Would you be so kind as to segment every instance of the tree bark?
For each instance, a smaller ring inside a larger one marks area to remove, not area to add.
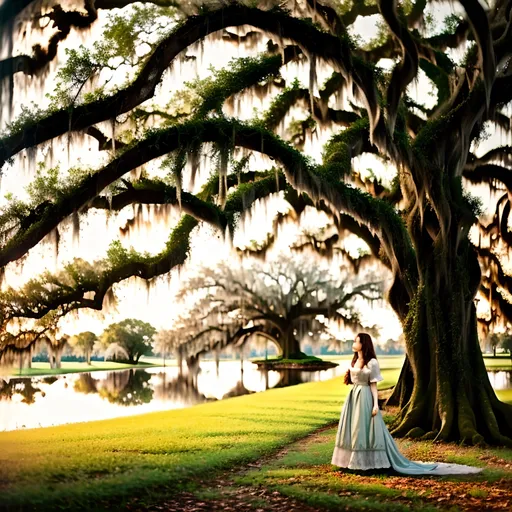
[[[446,267],[433,260],[424,267],[418,288],[409,305],[408,315],[402,320],[406,342],[407,358],[394,391],[386,403],[399,405],[400,411],[392,427],[392,435],[451,441],[455,440],[470,444],[489,443],[512,446],[512,406],[499,401],[489,381],[478,339],[476,309],[473,301],[480,278],[480,271],[476,256],[467,241],[460,244],[456,253],[445,259]]]
[[[55,352],[55,368],[60,369],[61,367],[61,361],[62,351],[61,349],[57,349]]]
[[[283,358],[286,359],[295,358],[291,356],[293,356],[301,354],[300,345],[293,333],[293,328],[290,327],[286,332],[284,338],[279,342],[282,344]]]

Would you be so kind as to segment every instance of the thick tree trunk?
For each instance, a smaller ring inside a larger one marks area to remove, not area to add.
[[[403,322],[407,353],[407,358],[394,391],[387,403],[400,405],[400,410],[391,432],[397,436],[420,437],[425,439],[456,440],[471,444],[487,442],[512,446],[512,406],[499,402],[489,380],[478,340],[476,308],[473,301],[480,278],[478,261],[467,243],[465,250],[459,249],[457,257],[442,272],[438,261],[426,267],[415,295],[409,304],[409,310]]]
[[[180,374],[181,373],[183,372],[183,350],[181,346],[178,347],[177,356],[177,360]]]
[[[55,352],[55,368],[60,369],[61,367],[61,361],[62,351],[61,349],[57,349]]]
[[[298,341],[295,337],[293,333],[293,328],[289,328],[280,343],[282,344],[283,358],[286,359],[295,358],[292,356],[301,355],[300,345]]]

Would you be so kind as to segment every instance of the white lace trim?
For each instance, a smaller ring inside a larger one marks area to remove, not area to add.
[[[339,447],[336,446],[333,453],[331,464],[350,469],[361,470],[385,468],[391,467],[391,464],[385,450],[352,450]]]

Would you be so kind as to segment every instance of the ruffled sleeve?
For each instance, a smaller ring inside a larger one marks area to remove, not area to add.
[[[377,359],[374,358],[369,361],[368,366],[370,370],[370,377],[369,381],[370,383],[374,383],[379,382],[383,380],[383,378],[380,372],[380,368]]]

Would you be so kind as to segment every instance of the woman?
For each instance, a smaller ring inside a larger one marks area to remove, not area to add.
[[[354,355],[350,367],[345,376],[345,384],[354,384],[342,408],[331,464],[345,468],[363,470],[392,467],[397,472],[410,475],[438,474],[462,474],[480,472],[480,468],[454,464],[429,464],[413,462],[404,457],[399,451],[384,422],[378,407],[377,382],[384,380],[381,375],[372,340],[368,333],[360,333],[355,339],[353,346]]]

